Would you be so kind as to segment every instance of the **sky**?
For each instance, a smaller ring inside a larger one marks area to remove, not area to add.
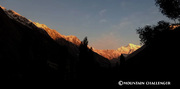
[[[155,0],[0,0],[0,5],[7,9],[11,9],[17,12],[23,16],[33,21],[34,22],[38,22],[58,31],[60,33],[64,35],[73,35],[77,36],[81,41],[87,36],[89,43],[89,45],[96,49],[116,49],[122,46],[125,46],[131,43],[138,45],[140,45],[139,36],[136,32],[136,28],[143,27],[146,25],[155,25],[159,21],[163,20],[168,21],[172,21],[160,13],[158,7],[155,6]]]

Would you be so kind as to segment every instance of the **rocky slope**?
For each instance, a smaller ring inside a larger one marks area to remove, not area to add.
[[[68,48],[68,50],[71,54],[72,55],[75,57],[77,57],[77,56],[79,52],[78,47],[76,46],[80,45],[81,42],[77,37],[73,36],[68,36],[62,35],[55,30],[51,29],[44,24],[41,24],[36,22],[32,22],[32,21],[28,19],[23,16],[22,16],[18,13],[12,10],[8,10],[5,8],[1,6],[1,7],[4,11],[9,17],[10,18],[16,21],[17,21],[22,24],[34,30],[35,29],[37,29],[42,33],[48,36],[49,36],[62,46],[67,46]],[[77,44],[74,44],[75,43]]]
[[[78,46],[82,43],[81,42],[77,37],[72,35],[66,36],[59,33],[55,30],[51,29],[44,24],[41,24],[37,22],[33,22],[33,24],[34,24],[38,27],[43,29],[47,31],[50,36],[55,40],[57,40],[59,38],[63,38],[68,41]]]

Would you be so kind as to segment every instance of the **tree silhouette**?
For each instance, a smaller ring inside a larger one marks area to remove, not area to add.
[[[125,58],[123,54],[121,54],[120,59],[120,66],[123,66],[125,61]]]
[[[80,82],[84,84],[85,83],[89,82],[90,81],[94,81],[93,84],[97,84],[95,82],[98,84],[98,82],[96,82],[101,80],[102,79],[98,79],[103,75],[99,75],[103,73],[102,71],[104,70],[101,70],[98,62],[97,61],[95,54],[90,47],[89,49],[88,46],[88,41],[86,36],[83,41],[81,43],[79,47],[79,52],[80,50],[79,55],[78,70],[78,78],[80,81]],[[96,79],[96,81],[95,81],[94,80]],[[83,82],[81,82],[82,80]]]
[[[146,25],[145,27],[136,29],[137,33],[138,35],[139,33],[139,39],[140,37],[141,44],[147,44],[151,43],[156,40],[161,39],[162,36],[164,31],[169,30],[170,30],[170,24],[168,22],[162,21],[160,21],[156,24],[158,25],[154,25],[152,26]]]
[[[78,67],[79,73],[79,78],[84,80],[85,79],[86,80],[89,76],[90,72],[89,74],[92,64],[93,66],[92,61],[92,57],[94,56],[90,55],[90,49],[87,47],[88,43],[87,37],[85,37],[81,43],[79,47],[79,52],[80,50],[79,57],[79,62],[78,66],[80,67]]]
[[[156,3],[154,4],[157,6],[159,6],[159,9],[162,14],[175,21],[176,24],[176,19],[180,19],[180,0],[155,0]]]
[[[89,50],[87,46],[88,45],[88,41],[86,36],[81,43],[79,47],[79,51],[80,51],[79,55],[80,59],[80,62],[83,62],[80,64],[84,64],[87,62],[86,58],[88,58],[88,54]],[[87,65],[83,65],[85,66]]]
[[[83,39],[82,44],[82,45],[87,46],[88,44],[87,36]]]

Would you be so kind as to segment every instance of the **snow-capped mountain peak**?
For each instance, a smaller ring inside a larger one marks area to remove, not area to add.
[[[135,45],[131,43],[130,43],[126,46],[121,46],[120,48],[116,49],[123,54],[130,54],[142,46],[138,45]]]

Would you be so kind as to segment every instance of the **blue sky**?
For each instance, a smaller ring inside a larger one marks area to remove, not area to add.
[[[88,37],[89,45],[97,49],[116,49],[129,43],[132,43],[138,45],[141,43],[137,33],[136,35],[136,30],[138,27],[142,27],[146,25],[151,25],[156,24],[159,20],[171,21],[161,14],[155,4],[154,0],[0,0],[0,5],[7,9],[11,9],[15,11],[29,19],[35,22],[38,22],[42,24],[45,24],[52,29],[56,29],[59,32],[64,35],[76,35],[81,41],[86,36]]]

